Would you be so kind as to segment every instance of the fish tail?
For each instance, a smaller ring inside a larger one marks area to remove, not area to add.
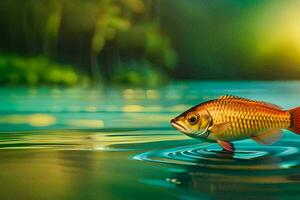
[[[287,129],[295,133],[300,135],[300,107],[295,107],[297,108],[294,108],[290,110],[289,111],[289,112],[291,116],[290,127]]]

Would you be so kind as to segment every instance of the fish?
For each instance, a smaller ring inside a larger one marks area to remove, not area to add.
[[[262,101],[253,100],[237,96],[229,95],[225,95],[215,99],[201,103],[189,109],[181,114],[170,120],[171,125],[179,131],[192,138],[218,143],[225,151],[232,153],[236,150],[232,141],[237,141],[247,139],[251,139],[260,144],[266,145],[270,145],[278,141],[282,137],[283,133],[282,129],[286,129],[300,135],[300,107],[286,110],[274,104]]]

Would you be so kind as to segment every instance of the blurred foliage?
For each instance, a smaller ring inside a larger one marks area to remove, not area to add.
[[[157,83],[160,76],[165,76],[173,70],[177,62],[177,55],[171,44],[170,38],[166,35],[159,23],[157,16],[158,10],[156,6],[160,4],[160,0],[91,0],[87,1],[79,0],[70,1],[66,0],[30,0],[26,1],[16,0],[12,0],[0,4],[0,22],[2,25],[0,32],[1,36],[0,41],[0,52],[7,54],[21,55],[25,56],[29,55],[40,56],[59,63],[63,62],[72,63],[72,67],[86,72],[92,79],[95,84],[99,84],[99,82],[115,80],[115,74],[119,70],[113,70],[114,66],[115,60],[143,60],[157,70],[148,71],[153,75],[156,74]],[[136,68],[136,65],[130,67],[131,62],[126,62],[122,70]],[[134,72],[142,76],[145,73],[143,69],[138,69]],[[48,74],[48,68],[40,69]],[[46,78],[38,77],[41,82]],[[31,82],[24,81],[25,85]],[[19,82],[26,79],[20,78]],[[36,75],[42,76],[41,72]],[[46,65],[39,65],[42,68]],[[165,75],[159,75],[160,72]],[[141,68],[145,65],[140,65]]]
[[[159,28],[157,24],[149,22],[151,23],[145,23],[132,26],[130,30],[122,33],[118,37],[117,44],[120,50],[121,51],[130,53],[130,50],[134,49],[138,52],[140,52],[140,57],[143,57],[156,64],[163,67],[167,71],[171,71],[176,66],[177,60],[177,54],[171,45],[170,38],[165,34],[161,33]]]
[[[6,84],[12,85],[16,85],[25,84],[30,86],[43,85],[52,85],[71,86],[81,84],[88,84],[88,77],[81,74],[76,71],[69,65],[63,65],[51,62],[47,58],[43,57],[23,57],[12,55],[0,55],[0,81],[1,85]]]
[[[177,51],[179,56],[178,58],[179,62],[176,66],[174,76],[178,79],[237,79],[241,80],[250,79],[268,79],[272,80],[281,79],[300,79],[300,14],[299,10],[300,4],[300,0],[288,0],[284,1],[278,0],[245,0],[241,1],[229,0],[204,0],[198,1],[166,0],[161,2],[161,24],[173,42],[174,47]]]
[[[168,79],[167,75],[159,69],[158,69],[150,62],[146,60],[132,60],[130,61],[125,61],[117,63],[114,64],[113,67],[115,70],[114,74],[111,79],[111,83],[115,83],[124,85],[145,86],[155,86],[158,84],[165,84]]]
[[[91,79],[94,85],[105,82],[124,82],[136,84],[143,81],[134,81],[133,75],[121,75],[120,71],[125,74],[132,74],[125,71],[132,71],[139,76],[143,76],[148,73],[156,74],[157,84],[161,84],[159,80],[162,76],[164,80],[173,78],[180,79],[300,79],[300,15],[298,9],[300,5],[300,0],[289,0],[285,1],[275,0],[246,0],[242,1],[226,0],[222,1],[216,0],[187,1],[177,0],[87,0],[9,0],[0,2],[0,53],[33,57],[44,57],[56,63],[70,63],[75,70],[84,71]],[[139,69],[144,67],[150,70]]]

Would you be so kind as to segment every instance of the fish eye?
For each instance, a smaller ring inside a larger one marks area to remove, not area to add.
[[[188,117],[188,121],[191,125],[195,125],[199,120],[199,119],[198,115],[191,115]]]

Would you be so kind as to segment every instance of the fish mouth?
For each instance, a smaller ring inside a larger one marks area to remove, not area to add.
[[[178,130],[179,131],[183,133],[187,133],[187,129],[182,125],[174,120],[173,118],[170,122],[172,126]]]

